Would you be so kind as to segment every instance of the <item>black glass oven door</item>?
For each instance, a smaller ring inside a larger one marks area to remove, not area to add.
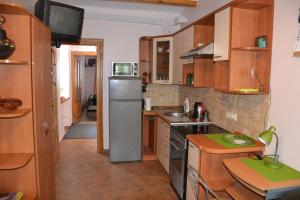
[[[183,198],[184,190],[184,177],[185,165],[184,167],[185,159],[185,155],[184,144],[181,144],[176,141],[177,140],[171,139],[170,144],[170,175],[171,183],[177,192],[181,199]]]

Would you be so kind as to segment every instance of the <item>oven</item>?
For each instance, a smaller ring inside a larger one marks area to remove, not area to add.
[[[187,144],[187,140],[180,135],[175,129],[171,128],[170,145],[170,173],[169,171],[171,185],[179,197],[181,199],[185,199],[185,192],[186,182],[185,180],[187,172],[187,167],[186,169],[187,162],[187,158],[188,154],[187,149],[188,145]]]

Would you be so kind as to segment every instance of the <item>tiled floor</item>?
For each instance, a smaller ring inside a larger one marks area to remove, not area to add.
[[[177,198],[171,187],[167,176],[163,169],[157,161],[137,162],[133,163],[113,164],[110,163],[108,157],[96,153],[96,140],[68,139],[70,140],[63,140],[60,145],[60,149],[59,158],[56,167],[56,200],[87,200],[91,199],[96,200],[177,200]]]

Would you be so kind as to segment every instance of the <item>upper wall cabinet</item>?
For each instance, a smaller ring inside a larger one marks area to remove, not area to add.
[[[139,43],[139,74],[142,79],[143,84],[147,84],[152,82],[152,78],[153,72],[152,68],[153,62],[152,64],[153,56],[153,39],[149,37],[141,37]]]
[[[215,23],[214,42],[214,61],[218,61],[229,60],[229,54],[230,34],[230,28],[231,8],[227,8],[215,14]]]
[[[168,84],[172,84],[173,70],[173,37],[163,37],[159,38],[154,38],[153,41],[153,83]]]
[[[230,34],[230,46],[229,61],[217,62],[215,64],[215,88],[218,90],[222,90],[226,92],[254,94],[269,93],[272,46],[273,15],[274,5],[273,1],[269,0],[260,1],[254,0],[252,1],[241,1],[232,5],[231,9]],[[259,43],[260,37],[263,42],[262,47]],[[216,32],[218,30],[216,25]],[[216,33],[217,36],[220,33]]]

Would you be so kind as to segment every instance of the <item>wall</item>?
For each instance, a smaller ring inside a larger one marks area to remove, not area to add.
[[[273,53],[271,78],[272,102],[270,110],[269,125],[275,125],[279,136],[279,148],[280,160],[281,160],[300,170],[300,161],[299,156],[300,152],[299,143],[300,145],[299,123],[299,119],[300,108],[299,104],[300,100],[300,88],[299,90],[300,82],[300,58],[292,57],[297,34],[297,19],[299,12],[300,4],[300,0],[275,0],[274,36],[273,41]],[[268,152],[273,152],[274,145],[268,149]]]
[[[175,85],[165,85],[153,84],[149,84],[147,87],[146,91],[143,95],[144,98],[151,98],[151,106],[178,106],[179,104],[179,86]]]
[[[109,140],[108,117],[108,78],[111,74],[111,61],[138,61],[139,47],[139,37],[147,35],[157,35],[162,34],[162,26],[158,25],[140,24],[135,23],[117,22],[110,21],[92,20],[85,20],[84,22],[83,33],[82,38],[89,38],[104,39],[104,51],[103,72],[104,76],[103,83],[104,87],[103,106],[104,113],[103,117],[104,121],[104,148],[107,149],[109,148]]]
[[[208,89],[194,88],[181,86],[179,90],[179,102],[182,106],[184,97],[188,97],[190,102],[190,108],[193,109],[194,102],[200,102],[204,103],[205,107],[209,112],[209,118],[217,125],[231,132],[239,132],[250,136],[254,138],[265,129],[266,122],[268,110],[269,100],[269,95],[234,95],[216,92],[212,89]],[[226,113],[232,111],[237,112],[237,121],[234,121],[226,117]]]

